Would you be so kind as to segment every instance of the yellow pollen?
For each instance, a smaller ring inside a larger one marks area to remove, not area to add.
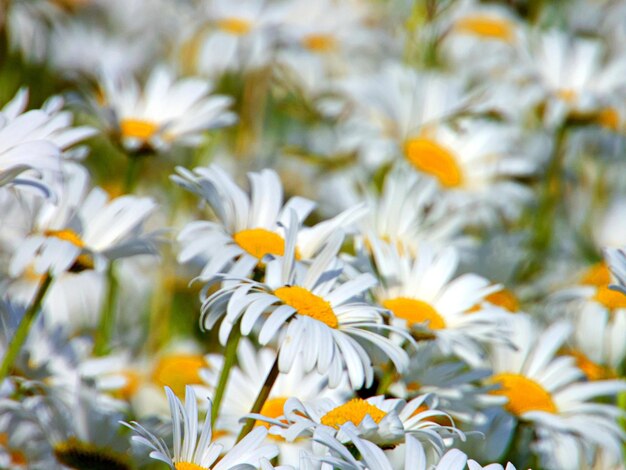
[[[462,172],[452,151],[446,148],[435,141],[427,138],[415,138],[407,141],[404,146],[405,155],[408,161],[418,170],[433,176],[439,180],[440,184],[446,187],[457,187],[461,185],[463,179]]]
[[[161,387],[168,386],[172,389],[174,393],[180,397],[184,396],[186,385],[202,383],[199,373],[200,369],[207,367],[206,363],[203,356],[194,354],[172,354],[163,357],[158,361],[154,369],[152,376],[153,381]]]
[[[519,374],[512,374],[504,373],[493,376],[491,380],[495,383],[501,385],[501,389],[489,392],[495,395],[504,396],[508,398],[508,403],[504,406],[508,411],[517,416],[521,416],[527,412],[534,411],[541,411],[551,413],[557,413],[557,408],[550,394],[539,384],[533,380]]]
[[[383,411],[364,400],[359,398],[354,398],[346,403],[333,409],[324,415],[321,419],[321,424],[338,429],[344,424],[351,421],[357,427],[368,414],[375,423],[379,423],[386,416],[386,412]]]
[[[243,249],[251,255],[260,260],[266,255],[270,254],[280,256],[284,255],[285,243],[282,237],[276,233],[262,228],[256,228],[241,231],[236,233],[233,237],[235,242]],[[296,254],[296,260],[300,257]]]
[[[188,462],[178,462],[174,465],[176,470],[208,470],[208,469],[197,464]]]
[[[217,27],[224,32],[234,35],[238,36],[242,36],[247,34],[251,31],[252,27],[252,23],[247,20],[231,17],[233,18],[225,18],[217,22]]]
[[[64,229],[62,230],[46,230],[44,233],[45,236],[51,237],[55,237],[68,242],[82,249],[85,245],[80,236],[70,229]]]
[[[444,318],[429,304],[420,300],[403,297],[393,298],[383,301],[383,307],[392,311],[395,316],[406,320],[410,326],[421,323],[428,322],[428,327],[433,330],[446,329],[446,324]]]
[[[626,308],[626,295],[618,291],[613,290],[608,287],[611,282],[611,274],[606,263],[601,262],[594,265],[583,275],[582,282],[583,284],[596,287],[596,292],[593,299],[607,308],[611,310],[617,309]]]
[[[619,130],[620,124],[620,116],[618,112],[614,108],[605,108],[600,111],[597,116],[597,121],[599,125],[605,128],[615,132]]]
[[[273,294],[286,304],[296,309],[297,314],[310,317],[322,322],[332,328],[338,328],[338,320],[329,302],[305,289],[299,286],[292,286],[290,287],[282,287],[275,290]]]
[[[159,126],[155,123],[145,120],[128,118],[130,119],[123,119],[120,123],[120,129],[122,137],[127,138],[135,138],[144,141],[149,140],[158,130]]]
[[[506,42],[512,42],[514,39],[514,27],[512,23],[506,20],[482,15],[476,15],[463,18],[456,22],[455,29],[459,32],[474,35],[485,39],[500,40]]]
[[[336,47],[336,42],[335,38],[331,35],[327,34],[312,34],[305,37],[302,42],[305,47],[310,50],[316,52],[328,52],[332,50]]]

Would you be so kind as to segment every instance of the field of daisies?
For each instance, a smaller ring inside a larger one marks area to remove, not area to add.
[[[0,0],[0,469],[155,470],[395,470],[624,470],[626,425],[626,0],[63,0]]]

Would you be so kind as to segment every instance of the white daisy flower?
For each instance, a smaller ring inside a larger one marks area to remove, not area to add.
[[[585,382],[583,372],[575,366],[575,358],[566,356],[557,356],[557,352],[572,333],[571,325],[558,322],[542,332],[530,318],[524,315],[515,315],[511,338],[517,348],[494,346],[491,357],[494,375],[490,381],[501,386],[501,390],[493,390],[494,394],[504,396],[508,399],[505,409],[514,416],[533,425],[543,442],[540,451],[543,458],[549,458],[551,451],[545,452],[547,443],[561,442],[581,451],[568,454],[569,463],[562,463],[558,468],[569,469],[580,468],[585,463],[578,460],[578,454],[584,454],[590,457],[598,449],[603,449],[616,461],[622,461],[622,446],[626,436],[616,419],[623,415],[622,411],[610,404],[590,402],[595,398],[615,395],[626,390],[626,382],[620,380]]]
[[[520,20],[511,10],[503,5],[483,4],[474,0],[458,1],[439,21],[442,33],[440,50],[447,60],[453,64],[456,69],[474,74],[481,79],[485,77],[509,72],[511,60],[519,60],[516,47],[519,43],[522,32],[523,24]]]
[[[616,92],[623,88],[623,77],[626,70],[626,61],[622,58],[604,60],[605,48],[601,42],[587,39],[573,37],[564,32],[553,30],[536,37],[529,38],[526,51],[528,68],[537,80],[544,93],[547,104],[545,119],[548,125],[557,125],[567,117],[568,112],[588,113],[600,110],[604,104],[610,101]]]
[[[529,200],[532,194],[529,188],[513,179],[528,176],[536,170],[536,165],[526,156],[518,154],[520,143],[515,129],[506,126],[476,122],[464,122],[455,129],[449,126],[441,126],[433,127],[410,136],[404,143],[404,155],[407,161],[414,169],[435,179],[444,191],[443,196],[450,199],[451,204],[471,209],[473,219],[479,216],[478,211],[489,211],[490,206],[500,210],[509,217],[515,217],[518,213],[521,205]]]
[[[59,200],[56,205],[47,200],[42,200],[32,216],[33,225],[28,236],[16,247],[9,269],[12,277],[18,277],[31,267],[38,274],[50,273],[56,275],[68,270],[79,271],[89,269],[103,270],[110,260],[140,254],[154,253],[154,236],[139,233],[140,227],[156,207],[152,199],[124,196],[110,200],[105,191],[99,188],[89,190],[87,172],[80,166],[66,168],[70,171],[64,184],[63,192],[59,196]]]
[[[486,278],[470,273],[453,278],[459,263],[458,253],[451,247],[437,252],[423,244],[417,258],[400,254],[398,248],[375,239],[371,244],[375,266],[382,283],[373,291],[377,301],[395,315],[391,323],[408,328],[419,336],[434,340],[443,354],[454,354],[475,367],[480,366],[485,355],[482,345],[490,342],[508,343],[508,316],[499,309],[487,308],[477,311],[473,308],[481,303],[486,296],[500,290],[500,286],[491,284]]]
[[[573,346],[577,349],[569,352],[577,358],[579,367],[585,372],[589,379],[609,378],[615,376],[626,357],[626,345],[623,339],[626,334],[626,295],[618,290],[611,288],[614,283],[608,264],[604,261],[591,266],[582,274],[578,285],[555,294],[555,299],[574,300],[568,307],[573,317],[575,329],[573,340]]]
[[[353,119],[354,125],[362,129],[362,137],[367,143],[362,154],[365,164],[369,167],[375,167],[388,160],[390,156],[402,154],[408,140],[427,128],[434,126],[448,120],[468,107],[469,101],[462,82],[449,76],[419,73],[414,70],[395,64],[385,66],[378,74],[370,74],[365,78],[347,80],[342,87],[345,93],[352,98],[356,105]]]
[[[177,237],[183,246],[178,256],[179,262],[185,262],[199,256],[205,265],[199,277],[209,279],[220,272],[235,277],[247,277],[267,255],[283,256],[285,248],[285,228],[288,224],[288,211],[295,210],[298,222],[302,223],[316,205],[311,201],[297,196],[292,198],[283,205],[283,188],[278,176],[273,170],[264,170],[259,173],[248,173],[251,189],[250,196],[243,190],[219,167],[212,165],[205,168],[196,168],[193,173],[183,168],[177,168],[178,174],[172,177],[173,181],[190,191],[199,195],[209,204],[219,222],[197,221],[188,224]],[[347,227],[364,214],[363,206],[359,205],[343,212],[333,218],[298,232],[296,255],[297,259],[306,260],[312,258],[335,231]]]
[[[284,23],[281,28],[284,41],[288,44],[296,46],[301,50],[313,54],[320,55],[336,53],[343,54],[355,53],[356,49],[371,48],[373,41],[373,33],[366,28],[367,14],[366,3],[339,2],[334,0],[323,0],[313,3],[303,0],[298,0],[291,2],[285,13]],[[352,58],[357,58],[356,53]]]
[[[304,354],[303,369],[306,374],[316,368],[319,373],[328,373],[329,386],[333,388],[338,385],[346,369],[353,389],[368,386],[373,382],[373,370],[370,355],[359,342],[363,341],[377,347],[391,360],[399,371],[406,369],[408,357],[401,348],[379,333],[380,330],[393,329],[382,323],[383,318],[378,308],[357,299],[377,282],[371,274],[362,274],[347,282],[338,284],[343,269],[336,257],[343,241],[342,233],[335,233],[323,249],[306,269],[297,265],[295,257],[297,227],[296,214],[292,211],[284,256],[267,263],[265,284],[245,279],[228,285],[203,301],[201,324],[209,330],[223,317],[219,333],[220,343],[225,344],[233,327],[241,320],[241,334],[248,335],[260,319],[263,323],[259,335],[259,343],[266,346],[280,331],[278,365],[280,372],[286,373],[290,371],[298,354]],[[262,314],[271,307],[273,312],[266,318]]]
[[[317,428],[322,427],[334,435],[343,443],[350,439],[342,431],[342,426],[351,422],[358,435],[380,445],[392,447],[404,441],[408,435],[415,438],[434,456],[440,456],[446,447],[446,442],[455,437],[465,440],[465,435],[455,427],[450,416],[437,408],[437,400],[434,396],[423,395],[415,398],[409,402],[399,399],[386,399],[381,395],[366,399],[356,398],[339,404],[331,399],[317,400],[306,403],[294,398],[289,399],[284,405],[284,414],[278,419],[259,418],[275,425],[270,428],[270,433],[279,435],[291,442],[303,435],[312,435]],[[261,415],[251,415],[257,418]]]
[[[259,468],[261,464],[261,458],[270,459],[276,456],[278,451],[275,445],[263,445],[268,430],[261,427],[254,430],[240,442],[222,456],[223,446],[211,441],[212,435],[210,405],[198,440],[198,416],[197,401],[192,387],[187,386],[184,405],[167,386],[166,392],[170,406],[174,440],[172,453],[161,439],[136,422],[123,423],[138,434],[131,439],[151,449],[150,458],[164,462],[173,470],[227,470],[246,467]]]
[[[225,0],[214,0],[207,5],[204,15],[206,19],[190,39],[190,48],[199,50],[193,57],[198,72],[211,77],[217,77],[227,71],[244,71],[262,67],[272,61],[277,35],[277,27],[281,21],[283,6],[264,0],[243,0],[236,2]]]
[[[195,146],[202,141],[204,131],[233,124],[237,117],[227,108],[233,103],[230,97],[219,95],[210,95],[212,85],[205,80],[197,78],[187,78],[177,79],[164,65],[153,69],[143,89],[131,76],[105,75],[102,81],[102,94],[99,101],[110,119],[113,130],[118,133],[122,143],[127,150],[135,152],[146,150],[166,150],[176,143]]]

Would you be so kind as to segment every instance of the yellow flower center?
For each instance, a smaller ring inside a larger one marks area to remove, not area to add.
[[[603,305],[608,309],[613,310],[626,308],[626,295],[618,291],[611,289],[607,286],[598,287],[595,295],[594,300]]]
[[[611,282],[611,277],[610,272],[605,262],[600,262],[590,267],[583,275],[581,281],[582,284],[595,286],[597,287],[607,285]]]
[[[251,31],[252,27],[252,23],[247,20],[233,17],[221,19],[217,23],[217,27],[224,32],[237,36],[242,36],[247,34]]]
[[[508,311],[511,313],[515,313],[519,311],[519,303],[516,297],[510,290],[506,289],[501,290],[490,294],[484,298],[484,301]],[[465,313],[473,313],[481,310],[480,305],[475,305],[469,310]]]
[[[45,236],[51,237],[55,237],[68,242],[80,248],[84,248],[85,244],[78,234],[72,230],[68,229],[64,229],[62,230],[46,230],[44,233]]]
[[[264,404],[260,412],[260,414],[266,417],[271,418],[278,418],[284,414],[284,406],[288,398],[286,397],[275,397],[267,400]],[[262,426],[269,428],[271,424],[266,422],[261,421],[257,421],[255,425]]]
[[[601,262],[594,265],[583,275],[582,282],[583,284],[596,287],[596,292],[593,299],[607,308],[611,310],[617,309],[626,308],[626,295],[618,291],[613,290],[608,287],[611,282],[611,274],[606,263]]]
[[[203,356],[194,354],[173,354],[163,357],[158,361],[154,369],[152,376],[153,381],[161,387],[168,386],[172,389],[174,393],[180,397],[184,396],[185,390],[185,386],[189,384],[198,384],[202,383],[199,373],[200,369],[207,367],[206,363]]]
[[[514,39],[514,25],[507,20],[483,15],[474,15],[463,18],[456,22],[455,29],[459,32],[470,34],[486,39],[499,40],[506,42],[512,42]]]
[[[417,169],[438,179],[441,184],[446,187],[457,187],[461,185],[463,178],[462,171],[458,164],[455,156],[452,151],[446,148],[435,141],[427,138],[416,138],[408,140],[405,144],[404,150],[407,160]]]
[[[610,369],[594,362],[586,356],[583,352],[571,349],[564,351],[566,355],[571,356],[575,358],[577,367],[583,371],[588,380],[592,381],[608,379],[615,377],[615,373]]]
[[[134,138],[143,141],[147,141],[158,131],[159,127],[156,123],[146,120],[129,118],[127,119],[123,119],[120,123],[120,129],[122,137],[127,138]]]
[[[327,34],[312,34],[305,37],[302,42],[305,47],[310,50],[316,52],[328,52],[336,48],[336,42],[335,38],[331,35]]]
[[[395,316],[406,320],[410,326],[423,323],[428,321],[428,327],[433,330],[445,329],[446,325],[444,318],[429,304],[420,300],[403,297],[393,298],[383,301],[383,307],[393,312]]]
[[[178,462],[174,465],[176,470],[208,470],[206,468],[194,463],[186,462]]]
[[[502,289],[487,296],[485,300],[493,305],[498,306],[512,313],[519,312],[519,303],[516,297],[510,290],[506,289]]]
[[[368,414],[378,424],[386,416],[386,412],[383,411],[364,400],[359,398],[354,398],[346,403],[333,409],[324,415],[321,419],[321,424],[338,429],[345,423],[351,422],[357,427],[362,421]]]
[[[233,236],[235,242],[244,250],[257,259],[261,259],[268,254],[281,256],[284,255],[285,243],[282,237],[276,233],[262,228],[257,228],[240,231]]]
[[[273,294],[284,303],[296,309],[297,314],[310,317],[322,322],[332,328],[338,328],[338,320],[329,302],[300,286],[292,286],[288,287],[282,287],[275,290]]]
[[[557,413],[557,408],[550,394],[539,384],[533,380],[519,374],[512,374],[504,373],[495,375],[492,379],[493,382],[501,385],[501,389],[491,391],[492,394],[504,396],[508,398],[508,403],[504,406],[508,411],[517,416],[522,416],[524,413],[532,411],[541,411],[551,413]]]
[[[597,121],[599,125],[605,128],[615,132],[619,130],[620,124],[620,116],[616,109],[609,107],[603,109],[598,113],[597,117]]]
[[[139,388],[141,383],[141,377],[139,373],[135,371],[131,370],[124,370],[119,373],[125,378],[126,382],[123,387],[115,391],[114,395],[121,398],[125,400],[129,400],[136,392]]]

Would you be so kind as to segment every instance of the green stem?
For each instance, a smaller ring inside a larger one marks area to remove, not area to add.
[[[565,125],[556,130],[555,141],[552,158],[546,172],[545,180],[537,209],[534,215],[532,229],[532,238],[530,244],[531,251],[530,260],[518,273],[518,280],[527,280],[539,270],[545,261],[547,252],[552,243],[557,210],[561,197],[562,169],[565,156],[565,146],[567,134],[567,129]]]
[[[34,299],[31,305],[24,315],[13,337],[10,342],[7,350],[0,366],[0,384],[6,378],[22,347],[28,336],[30,329],[40,310],[44,298],[52,282],[52,277],[48,272],[43,278],[39,286]]]
[[[114,268],[114,262],[110,262],[107,272],[108,289],[105,304],[102,310],[96,335],[96,339],[93,353],[97,356],[101,356],[108,353],[108,348],[112,334],[115,321],[118,294],[119,290],[119,285]]]
[[[261,411],[279,374],[278,364],[279,358],[279,352],[273,365],[267,376],[265,381],[250,411],[250,414],[256,414]],[[253,418],[248,418],[245,424],[237,438],[237,443],[239,442],[253,429],[255,421]]]
[[[214,396],[211,419],[213,425],[214,425],[218,416],[224,392],[228,381],[230,370],[234,364],[236,357],[237,349],[241,336],[240,323],[238,322],[230,334],[226,348],[225,353],[224,361],[220,375],[218,385]]]
[[[127,162],[128,162],[126,170],[123,189],[125,194],[128,194],[133,192],[136,186],[139,174],[140,164],[139,160],[144,157],[136,155],[127,155]]]

